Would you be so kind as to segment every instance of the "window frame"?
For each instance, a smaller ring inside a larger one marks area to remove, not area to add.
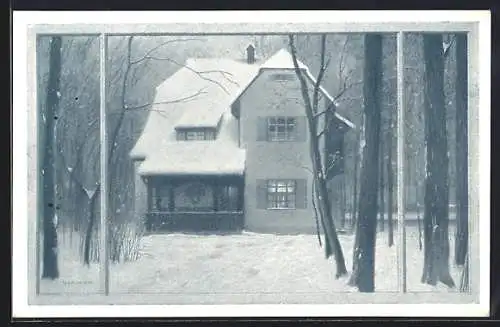
[[[266,206],[268,210],[295,210],[297,207],[297,181],[294,179],[270,179],[266,181]]]
[[[295,73],[275,73],[270,76],[270,79],[274,82],[291,82],[296,80],[296,76]]]
[[[272,142],[292,142],[297,141],[298,137],[297,132],[297,123],[298,119],[294,116],[269,116],[266,121],[267,125],[267,141]]]
[[[181,129],[176,129],[176,139],[179,141],[212,141],[216,140],[216,130],[211,128],[185,128]]]

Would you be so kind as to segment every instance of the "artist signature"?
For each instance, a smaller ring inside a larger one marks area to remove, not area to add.
[[[94,282],[90,281],[86,281],[70,280],[62,280],[63,284],[70,285],[81,284],[79,285],[84,284],[91,284]]]

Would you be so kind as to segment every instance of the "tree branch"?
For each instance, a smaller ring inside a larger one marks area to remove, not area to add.
[[[326,34],[321,34],[321,38],[320,69],[318,75],[318,77],[314,86],[313,97],[313,114],[316,114],[318,110],[319,94],[319,88],[325,72],[327,67],[326,67],[325,63],[326,43]],[[316,123],[316,120],[313,121]]]
[[[144,59],[149,60],[167,61],[170,62],[180,67],[183,67],[189,70],[194,73],[199,77],[204,80],[208,81],[217,85],[227,94],[229,94],[229,91],[218,81],[212,79],[205,76],[203,75],[205,74],[217,72],[217,73],[221,73],[224,78],[231,83],[237,86],[239,86],[239,84],[235,81],[227,77],[226,75],[228,75],[233,76],[229,73],[224,71],[217,71],[213,70],[209,71],[198,71],[188,66],[189,65],[182,64],[170,58],[161,58],[152,56],[148,56]]]
[[[152,111],[163,113],[161,110],[147,109],[149,106],[167,104],[173,104],[182,102],[186,102],[191,100],[202,94],[206,94],[205,89],[201,89],[195,93],[186,97],[173,100],[154,102],[131,107],[127,106],[125,107],[125,111],[143,110]],[[123,112],[114,110],[115,112],[108,113],[107,116],[123,114],[121,113]]]
[[[444,43],[443,44],[443,57],[446,58],[447,58],[450,52],[450,50],[455,41],[455,37],[453,35],[448,38],[450,39],[448,44]]]
[[[296,47],[294,43],[294,36],[289,34],[289,44],[291,49],[292,59],[294,65],[294,69],[299,79],[301,86],[301,90],[305,106],[306,106],[306,114],[308,117],[308,119],[312,118],[312,114],[311,101],[308,90],[306,80],[300,67],[299,66],[296,55],[297,51]]]
[[[314,114],[314,117],[312,118],[316,118],[315,119],[321,116],[322,115],[327,113],[331,111],[335,112],[335,104],[333,103],[327,107],[328,108],[318,113]]]
[[[347,78],[346,78],[341,89],[338,94],[334,96],[334,101],[336,101],[342,97],[345,93],[353,87],[357,85],[363,84],[363,81],[359,81],[348,84],[347,83]]]
[[[341,53],[340,52],[339,67],[339,80],[342,80],[343,71],[345,67],[344,62],[344,56],[346,48],[350,38],[350,35],[347,35],[344,41]]]
[[[144,56],[138,59],[129,62],[131,66],[132,65],[135,65],[140,63],[148,58],[150,54],[162,47],[168,44],[176,42],[198,41],[202,41],[204,40],[192,38],[194,39],[178,39],[170,40],[163,42],[149,50],[148,50]]]

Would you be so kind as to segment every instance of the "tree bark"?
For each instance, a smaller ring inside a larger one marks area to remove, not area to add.
[[[464,265],[468,246],[468,149],[468,128],[467,124],[468,106],[468,100],[467,89],[468,85],[467,66],[467,33],[456,35],[456,90],[455,94],[456,100],[456,173],[456,219],[457,229],[455,241],[455,261],[457,265]]]
[[[387,210],[388,214],[387,218],[388,224],[388,246],[391,247],[394,245],[394,239],[393,216],[393,208],[394,192],[393,185],[394,187],[393,176],[393,167],[392,163],[393,157],[393,153],[392,144],[393,136],[391,132],[387,133],[387,143],[386,145],[388,153],[388,156],[386,164],[387,170],[387,190],[388,194],[387,201]],[[390,108],[389,113],[389,126],[391,126],[390,130],[392,130],[392,108]]]
[[[420,184],[417,180],[415,189],[417,190],[415,191],[416,197],[416,215],[418,231],[418,238],[419,250],[422,250],[423,245],[422,242],[422,228],[421,224],[420,205]]]
[[[346,190],[345,173],[345,169],[343,169],[343,173],[340,177],[340,216],[341,214],[340,221],[340,228],[344,230],[345,230],[346,218]]]
[[[469,257],[466,253],[466,259],[465,257],[464,265],[461,276],[460,284],[460,288],[459,288],[461,292],[466,292],[470,291],[469,280]]]
[[[46,109],[44,114],[45,132],[45,152],[43,162],[43,187],[45,203],[44,205],[43,228],[43,267],[42,278],[46,278],[55,279],[59,277],[58,260],[57,256],[58,242],[57,237],[56,222],[55,175],[55,155],[54,151],[55,133],[55,122],[58,118],[59,108],[61,66],[61,45],[62,41],[60,36],[53,36],[50,42],[49,77],[47,91]]]
[[[361,134],[359,130],[356,135],[356,146],[354,156],[354,160],[353,183],[352,202],[351,225],[351,229],[355,229],[357,218],[357,210],[358,188],[358,167],[360,159],[359,153],[360,151],[360,146]]]
[[[88,200],[89,206],[88,205],[89,215],[89,219],[85,236],[84,251],[84,264],[89,265],[90,263],[90,251],[92,239],[93,230],[95,225],[96,217],[96,203],[100,193],[100,185],[98,185],[97,188]]]
[[[379,146],[380,144],[379,167],[379,173],[380,181],[379,190],[380,188],[379,195],[379,217],[380,231],[384,232],[385,226],[385,215],[384,211],[385,205],[385,196],[384,198],[385,193],[384,168],[384,154],[385,156],[384,149],[384,134],[381,129],[380,137],[380,141]]]
[[[436,285],[439,280],[451,288],[455,285],[449,271],[449,250],[448,234],[449,216],[448,151],[446,129],[446,116],[444,100],[444,57],[442,39],[441,34],[424,34],[425,85],[425,118],[426,160],[426,169],[424,207],[424,265],[422,282],[431,285]]]
[[[359,207],[359,214],[356,232],[358,245],[355,249],[357,265],[357,276],[353,278],[360,292],[375,292],[374,280],[375,274],[375,243],[378,207],[379,175],[379,146],[380,136],[381,114],[382,70],[382,36],[378,34],[366,34],[365,39],[365,61],[363,94],[364,92],[364,104],[366,144],[363,151],[363,160],[361,176]]]

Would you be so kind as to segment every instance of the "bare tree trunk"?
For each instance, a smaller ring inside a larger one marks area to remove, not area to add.
[[[386,169],[387,177],[387,212],[388,234],[388,246],[391,247],[394,245],[394,228],[393,224],[394,190],[394,183],[393,160],[393,133],[391,132],[393,129],[393,110],[392,106],[389,106],[388,119],[389,132],[387,134],[387,139],[386,143],[387,153]]]
[[[326,35],[321,35],[321,67],[314,87],[312,101],[311,99],[303,71],[299,67],[297,59],[297,51],[294,42],[294,38],[291,34],[289,37],[289,43],[296,74],[300,82],[302,95],[305,106],[305,113],[307,118],[309,130],[310,152],[314,177],[314,183],[316,188],[319,211],[322,224],[325,234],[325,248],[328,256],[331,251],[336,261],[336,277],[338,278],[347,274],[344,256],[338,237],[331,209],[331,200],[328,192],[326,178],[326,169],[322,160],[319,139],[317,119],[318,103],[319,89],[323,75],[326,69],[325,57],[326,47]]]
[[[383,129],[380,134],[380,141],[379,170],[380,183],[379,187],[380,191],[379,192],[379,217],[380,231],[384,232],[385,226],[385,215],[384,211],[385,205],[385,189],[384,172],[385,168],[384,163],[385,163],[384,159],[385,155],[384,150],[384,134]]]
[[[359,214],[356,232],[358,245],[355,249],[357,265],[357,269],[353,271],[355,283],[360,292],[375,292],[374,280],[375,270],[375,245],[378,205],[379,177],[379,146],[380,136],[381,114],[382,70],[382,36],[378,34],[366,34],[365,41],[364,95],[364,109],[366,120],[365,128],[366,142],[363,153],[363,162],[361,174],[361,184],[359,204]]]
[[[415,186],[416,192],[415,190],[416,198],[416,215],[418,231],[418,238],[419,250],[422,250],[423,245],[422,242],[422,229],[421,225],[420,208],[420,192],[419,187],[420,189],[420,184],[417,180],[416,183],[416,188]]]
[[[89,265],[90,263],[90,251],[92,239],[92,233],[95,226],[96,216],[96,203],[100,193],[100,184],[92,195],[91,194],[88,200],[89,206],[88,211],[89,209],[89,218],[86,232],[85,236],[84,251],[84,264]]]
[[[460,291],[462,292],[466,292],[470,291],[469,280],[469,257],[466,253],[464,264],[464,265],[461,277],[460,284]]]
[[[424,34],[425,83],[425,132],[427,151],[426,176],[425,180],[424,235],[424,266],[422,282],[434,286],[439,280],[451,288],[455,285],[449,271],[449,247],[448,234],[449,216],[448,153],[446,126],[446,115],[444,101],[444,59],[442,35],[436,34]]]
[[[467,34],[456,34],[456,64],[457,68],[456,81],[456,145],[456,206],[457,210],[456,215],[456,220],[457,228],[455,242],[455,261],[457,265],[464,265],[465,263],[468,244],[468,153],[467,147],[468,143],[467,139],[468,133],[467,118],[468,104],[467,87],[468,87],[467,64]]]
[[[346,190],[345,173],[345,169],[343,169],[343,173],[340,177],[340,222],[340,228],[344,230],[345,230],[346,218]]]
[[[359,156],[361,146],[360,144],[361,138],[361,134],[359,130],[356,135],[356,147],[354,156],[354,160],[353,183],[352,203],[351,224],[351,229],[354,230],[356,225],[357,217],[357,210],[358,188],[358,167],[360,160],[360,154]]]
[[[48,278],[55,279],[59,277],[57,250],[58,246],[57,233],[55,222],[56,216],[55,191],[55,187],[54,183],[55,179],[55,155],[54,151],[55,129],[55,123],[59,110],[60,85],[61,65],[61,45],[62,41],[60,36],[51,37],[50,47],[49,77],[47,91],[46,109],[44,114],[45,132],[45,153],[43,161],[43,181],[44,201],[43,234],[43,267],[42,278]]]
[[[355,190],[354,194],[355,204],[353,211],[355,217],[352,223],[352,228],[355,232],[355,237],[353,249],[353,260],[352,258],[353,265],[352,272],[349,280],[347,285],[353,286],[357,286],[358,270],[358,262],[357,257],[359,254],[357,250],[355,250],[359,248],[359,234],[357,231],[358,228],[359,208],[358,206],[360,193],[358,192],[359,187],[358,187],[360,180],[360,170],[362,170],[358,168],[363,160],[363,150],[365,143],[365,124],[366,122],[364,112],[361,119],[360,129],[357,135],[356,161],[354,164],[356,169],[355,174]]]

